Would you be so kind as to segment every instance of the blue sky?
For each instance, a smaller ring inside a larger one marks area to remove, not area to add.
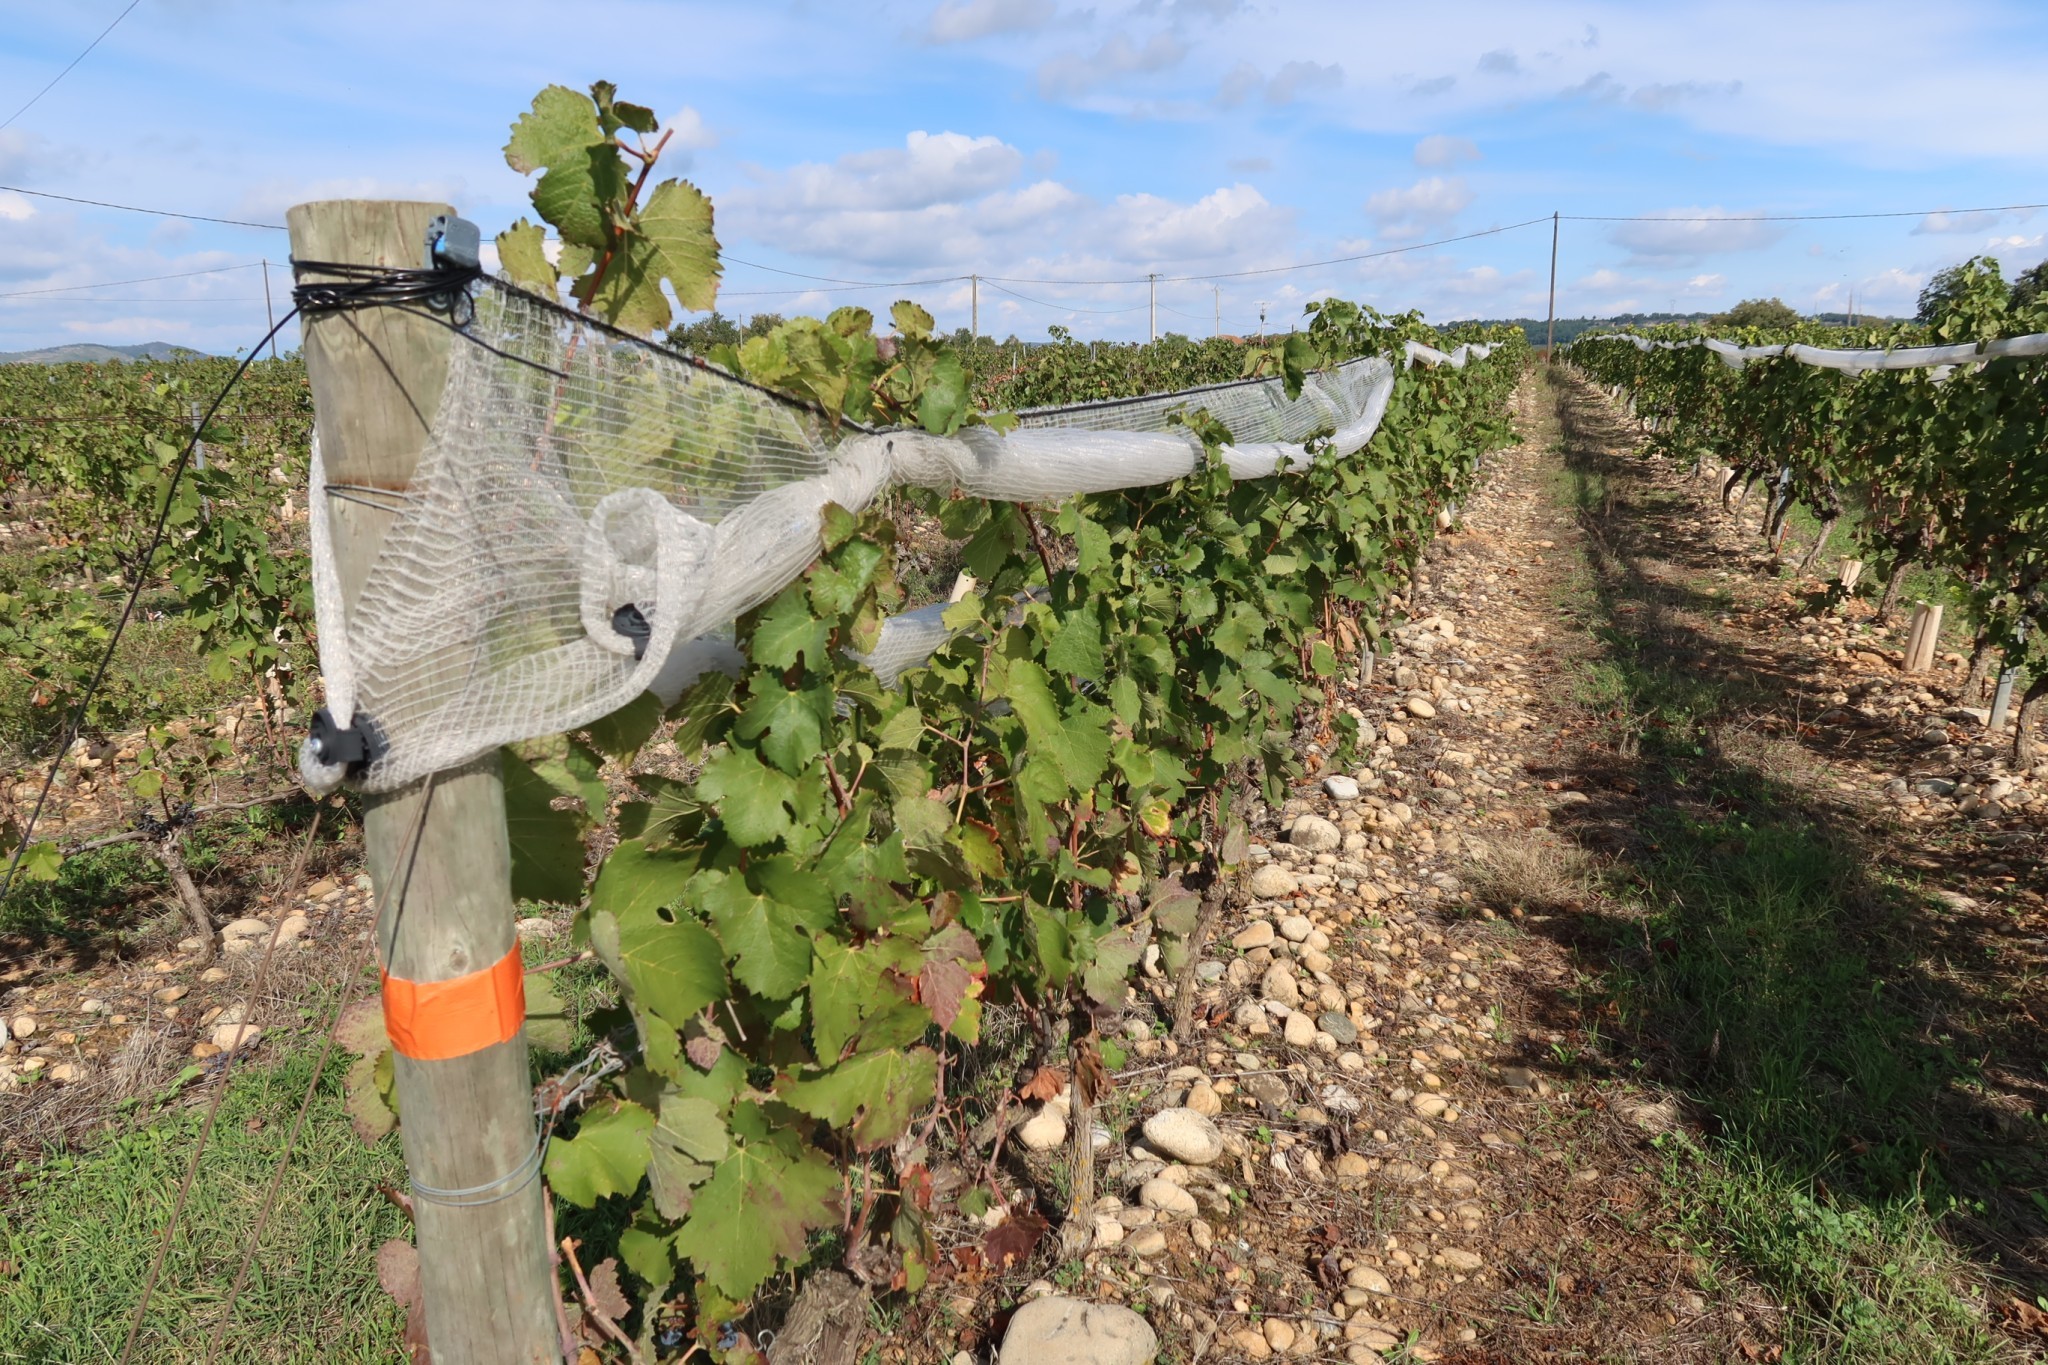
[[[492,233],[526,210],[524,182],[501,161],[507,126],[542,85],[611,79],[679,130],[663,163],[710,192],[729,256],[724,311],[810,312],[913,295],[951,325],[967,321],[967,284],[825,292],[759,266],[867,282],[970,274],[1063,282],[1252,271],[1415,244],[1562,213],[1709,219],[1703,222],[1563,223],[1558,314],[1725,307],[1743,297],[1778,294],[1799,308],[1905,313],[1931,270],[1988,250],[2014,271],[2048,255],[2048,211],[1793,223],[1726,221],[1745,215],[1945,209],[2048,201],[2048,124],[2039,115],[2048,60],[2048,5],[2032,0],[1583,3],[1477,0],[1438,6],[1363,0],[798,0],[794,3],[388,3],[384,0],[145,0],[71,73],[0,134],[0,184],[267,223],[302,199],[353,196],[446,198]],[[0,193],[0,351],[70,341],[174,341],[228,353],[264,330],[260,258],[282,297],[285,234],[143,217]],[[1543,314],[1549,223],[1360,263],[1160,286],[1160,329],[1245,331],[1298,318],[1303,300],[1333,293],[1437,318]],[[118,14],[127,0],[0,0],[0,119],[35,92]],[[1011,284],[981,287],[983,330],[1038,338],[1053,323],[1090,338],[1145,335],[1144,285]],[[70,286],[220,268],[219,274],[79,290]]]

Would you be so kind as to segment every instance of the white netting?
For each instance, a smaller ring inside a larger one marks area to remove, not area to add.
[[[1278,379],[1212,386],[1175,394],[1026,412],[1011,434],[973,426],[948,439],[911,431],[852,432],[839,442],[817,414],[719,371],[623,337],[542,300],[496,284],[480,289],[468,341],[455,343],[440,411],[410,487],[345,624],[332,565],[325,499],[371,494],[328,484],[316,449],[313,462],[315,588],[329,711],[343,728],[360,713],[377,738],[377,755],[358,776],[363,790],[384,791],[517,740],[562,732],[597,720],[648,689],[670,701],[702,672],[738,661],[725,633],[736,616],[778,593],[816,558],[822,508],[862,509],[892,483],[954,489],[994,500],[1035,501],[1170,481],[1196,469],[1202,444],[1171,417],[1204,408],[1238,438],[1222,454],[1234,477],[1260,477],[1305,461],[1304,439],[1331,430],[1340,455],[1364,447],[1384,413],[1395,381],[1392,364],[1375,356],[1311,376],[1299,399],[1287,401]],[[941,605],[898,616],[866,662],[890,683],[945,641]],[[309,785],[330,789],[342,775],[307,749],[301,770]],[[1477,346],[1446,354],[1412,344],[1405,360],[1462,365]]]
[[[2035,334],[1980,343],[1966,343],[1890,350],[1821,348],[1795,343],[1746,347],[1713,338],[1692,338],[1679,341],[1654,340],[1633,334],[1602,334],[1585,339],[1626,341],[1643,351],[1705,346],[1732,368],[1741,368],[1752,360],[1786,356],[1812,366],[1854,374],[1876,371],[1896,371],[1926,368],[1940,370],[2002,358],[2024,358],[2048,355],[2048,334]]]

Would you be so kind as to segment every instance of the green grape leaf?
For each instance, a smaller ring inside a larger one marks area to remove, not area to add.
[[[887,989],[882,977],[888,963],[880,952],[859,948],[822,936],[814,941],[815,962],[809,975],[809,996],[812,1015],[813,1052],[823,1062],[834,1063],[857,1033],[868,1012],[881,1001]]]
[[[714,306],[720,276],[719,249],[713,230],[713,209],[710,199],[697,187],[685,181],[670,180],[660,183],[641,205],[638,226],[651,250],[654,272],[670,283],[681,306],[691,311],[706,311]]]
[[[769,999],[786,999],[801,989],[810,971],[813,943],[805,931],[806,912],[748,888],[743,878],[732,874],[713,883],[703,892],[703,901],[727,953],[734,959],[733,975],[751,991]]]
[[[897,332],[907,340],[915,341],[929,338],[935,325],[932,315],[920,306],[908,300],[900,300],[891,307],[891,318]]]
[[[728,993],[719,941],[701,925],[688,920],[666,922],[656,913],[621,920],[618,929],[618,956],[634,999],[675,1029],[685,1027],[704,1006]]]
[[[619,1233],[618,1252],[621,1260],[638,1278],[658,1292],[666,1289],[674,1279],[675,1263],[669,1247],[669,1238],[657,1228],[643,1227],[638,1222]]]
[[[525,980],[525,1036],[530,1047],[555,1052],[567,1052],[574,1042],[574,1022],[566,1005],[552,983],[545,974],[528,974]]]
[[[865,1053],[826,1069],[779,1081],[775,1093],[792,1107],[841,1129],[851,1123],[854,1140],[862,1149],[871,1149],[900,1137],[917,1111],[931,1102],[936,1090],[936,1053],[921,1047],[903,1051],[890,1050]]]
[[[548,1147],[545,1176],[556,1195],[584,1208],[592,1207],[602,1197],[632,1193],[645,1174],[650,1157],[649,1134],[655,1124],[655,1115],[638,1105],[617,1100],[599,1102],[584,1113],[573,1138],[556,1138]]]
[[[1032,763],[1049,758],[1073,792],[1085,791],[1099,780],[1109,761],[1110,737],[1106,727],[1083,711],[1074,717],[1063,716],[1044,670],[1028,660],[1017,660],[1009,669],[1009,698],[1028,735]]]
[[[628,763],[647,742],[662,721],[664,709],[659,699],[651,693],[643,693],[609,715],[590,725],[589,732],[592,744],[603,754],[622,763]]]
[[[698,781],[697,794],[715,804],[730,837],[744,847],[764,845],[791,833],[795,826],[789,809],[797,800],[796,779],[762,763],[750,751],[734,749],[719,755],[706,765]]]
[[[501,267],[515,284],[551,299],[556,297],[559,277],[556,266],[548,260],[544,250],[545,236],[543,229],[523,217],[496,238]]]
[[[553,808],[557,790],[538,775],[533,767],[508,748],[501,751],[507,831],[511,857],[511,891],[514,899],[567,904],[577,904],[583,897],[586,850],[583,843],[584,818],[577,812]]]
[[[530,110],[516,121],[503,154],[510,168],[527,175],[562,162],[606,140],[593,103],[586,95],[564,86],[550,85],[536,96]]]
[[[828,686],[789,690],[764,681],[735,724],[734,732],[742,741],[758,741],[761,754],[785,774],[800,774],[825,748],[825,728],[831,722],[833,693]]]
[[[801,657],[815,668],[826,665],[829,636],[827,624],[817,617],[800,583],[786,591],[764,608],[755,625],[748,652],[754,662],[774,668],[785,669],[795,665]]]
[[[652,1136],[649,1175],[651,1195],[662,1217],[678,1221],[689,1214],[694,1188],[710,1177],[716,1163],[724,1159],[730,1150],[730,1139],[716,1106],[707,1099],[666,1094],[661,1101],[658,1120]]]
[[[741,1300],[752,1294],[783,1260],[796,1260],[804,1254],[810,1230],[837,1223],[841,1180],[831,1164],[811,1149],[794,1156],[772,1142],[751,1142],[720,1161],[710,1181],[696,1191],[690,1216],[676,1235],[675,1245],[718,1290]]]
[[[647,918],[654,910],[677,903],[698,866],[694,856],[650,849],[638,840],[622,840],[608,856],[592,890],[590,903],[594,910],[609,911],[623,920]]]
[[[952,435],[973,409],[967,374],[958,355],[949,349],[940,354],[927,378],[918,403],[919,424],[928,432],[939,435]]]
[[[1047,667],[1058,672],[1093,680],[1101,679],[1105,671],[1103,631],[1101,619],[1095,604],[1091,602],[1080,605],[1064,617],[1045,655]]]

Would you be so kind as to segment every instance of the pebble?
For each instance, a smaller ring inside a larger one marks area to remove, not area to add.
[[[1382,1272],[1369,1266],[1355,1266],[1347,1275],[1347,1285],[1370,1294],[1385,1296],[1393,1293],[1392,1285]]]
[[[1257,1361],[1269,1359],[1272,1354],[1272,1350],[1263,1333],[1256,1329],[1247,1327],[1232,1334],[1230,1344],[1247,1359]]]
[[[1013,1314],[998,1357],[998,1365],[1150,1365],[1159,1347],[1156,1333],[1141,1315],[1120,1305],[1091,1303],[1049,1293],[1025,1304]]]
[[[1264,999],[1282,1004],[1291,1009],[1298,1007],[1301,1002],[1301,986],[1285,963],[1275,963],[1266,971],[1261,980],[1261,994]]]
[[[1279,923],[1279,934],[1289,941],[1297,944],[1305,942],[1314,931],[1314,924],[1308,917],[1300,915],[1286,916]]]
[[[1232,939],[1232,946],[1242,952],[1269,946],[1276,940],[1276,933],[1272,922],[1263,919],[1253,921],[1238,932]]]
[[[12,1036],[16,1039],[26,1039],[31,1037],[37,1032],[39,1025],[34,1015],[24,1013],[16,1016],[13,1020],[11,1026]]]
[[[1462,1272],[1470,1272],[1482,1268],[1484,1264],[1483,1258],[1477,1254],[1460,1248],[1451,1247],[1444,1249],[1433,1258],[1436,1263],[1450,1269]]]
[[[1283,1025],[1283,1033],[1285,1040],[1291,1047],[1308,1047],[1314,1043],[1317,1033],[1316,1026],[1305,1013],[1297,1011],[1287,1017]]]
[[[1042,1152],[1062,1146],[1067,1136],[1067,1121],[1059,1109],[1048,1103],[1041,1107],[1038,1112],[1017,1127],[1015,1136],[1028,1150]]]
[[[1311,852],[1326,852],[1340,848],[1343,840],[1342,833],[1335,824],[1319,816],[1304,815],[1297,818],[1289,832],[1289,842],[1296,847]]]
[[[218,1023],[210,1033],[210,1041],[223,1052],[251,1048],[260,1040],[263,1030],[258,1026],[243,1023],[239,1021]]]
[[[1284,867],[1274,863],[1266,863],[1253,870],[1248,880],[1248,888],[1253,896],[1262,899],[1272,899],[1293,895],[1300,887],[1295,875]]]
[[[1275,1353],[1289,1353],[1296,1343],[1296,1333],[1292,1325],[1283,1318],[1267,1318],[1264,1324],[1264,1334],[1268,1345]]]
[[[1360,797],[1360,788],[1356,779],[1343,775],[1333,775],[1323,780],[1322,789],[1332,800],[1340,802],[1352,802]]]
[[[1144,1121],[1143,1132],[1148,1146],[1186,1165],[1201,1166],[1212,1164],[1223,1156],[1226,1149],[1222,1134],[1210,1117],[1190,1107],[1164,1109]]]
[[[1125,1245],[1127,1251],[1135,1257],[1148,1258],[1163,1254],[1167,1250],[1168,1242],[1165,1232],[1156,1226],[1146,1226],[1129,1235]]]
[[[1161,1177],[1155,1177],[1145,1182],[1138,1193],[1141,1206],[1175,1217],[1192,1218],[1199,1216],[1200,1209],[1193,1195],[1180,1185]]]
[[[1358,1030],[1348,1017],[1334,1009],[1323,1013],[1317,1020],[1317,1027],[1335,1039],[1340,1046],[1349,1046],[1357,1041]]]
[[[1416,694],[1406,699],[1404,707],[1408,714],[1417,718],[1426,719],[1436,717],[1436,708],[1428,700]]]
[[[1185,1107],[1198,1114],[1208,1117],[1214,1117],[1222,1112],[1222,1098],[1208,1080],[1204,1079],[1196,1082],[1190,1089],[1186,1098]]]

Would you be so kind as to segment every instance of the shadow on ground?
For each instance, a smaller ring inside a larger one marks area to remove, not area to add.
[[[1839,798],[1814,727],[1816,669],[1714,625],[1735,594],[1775,596],[1781,589],[1743,576],[1709,587],[1710,571],[1743,567],[1702,533],[1700,504],[1627,453],[1633,440],[1594,391],[1561,377],[1555,387],[1564,459],[1559,498],[1579,512],[1586,566],[1566,605],[1599,642],[1578,678],[1579,744],[1546,777],[1588,797],[1558,812],[1555,833],[1598,861],[1600,893],[1531,925],[1565,941],[1593,976],[1588,988],[1554,1001],[1559,1023],[1589,1039],[1570,1062],[1582,1074],[1660,1083],[1688,1098],[1707,1142],[1668,1141],[1694,1188],[1688,1231],[1733,1256],[1784,1299],[1793,1347],[1830,1359],[1922,1361],[2012,1359],[2012,1339],[1994,1330],[1986,1306],[2048,1291],[2048,1055],[2038,1020],[2043,1001],[2036,915],[1983,903],[1960,909],[1919,885],[1921,871],[1956,889],[1968,859],[1884,815],[1867,789]]]

